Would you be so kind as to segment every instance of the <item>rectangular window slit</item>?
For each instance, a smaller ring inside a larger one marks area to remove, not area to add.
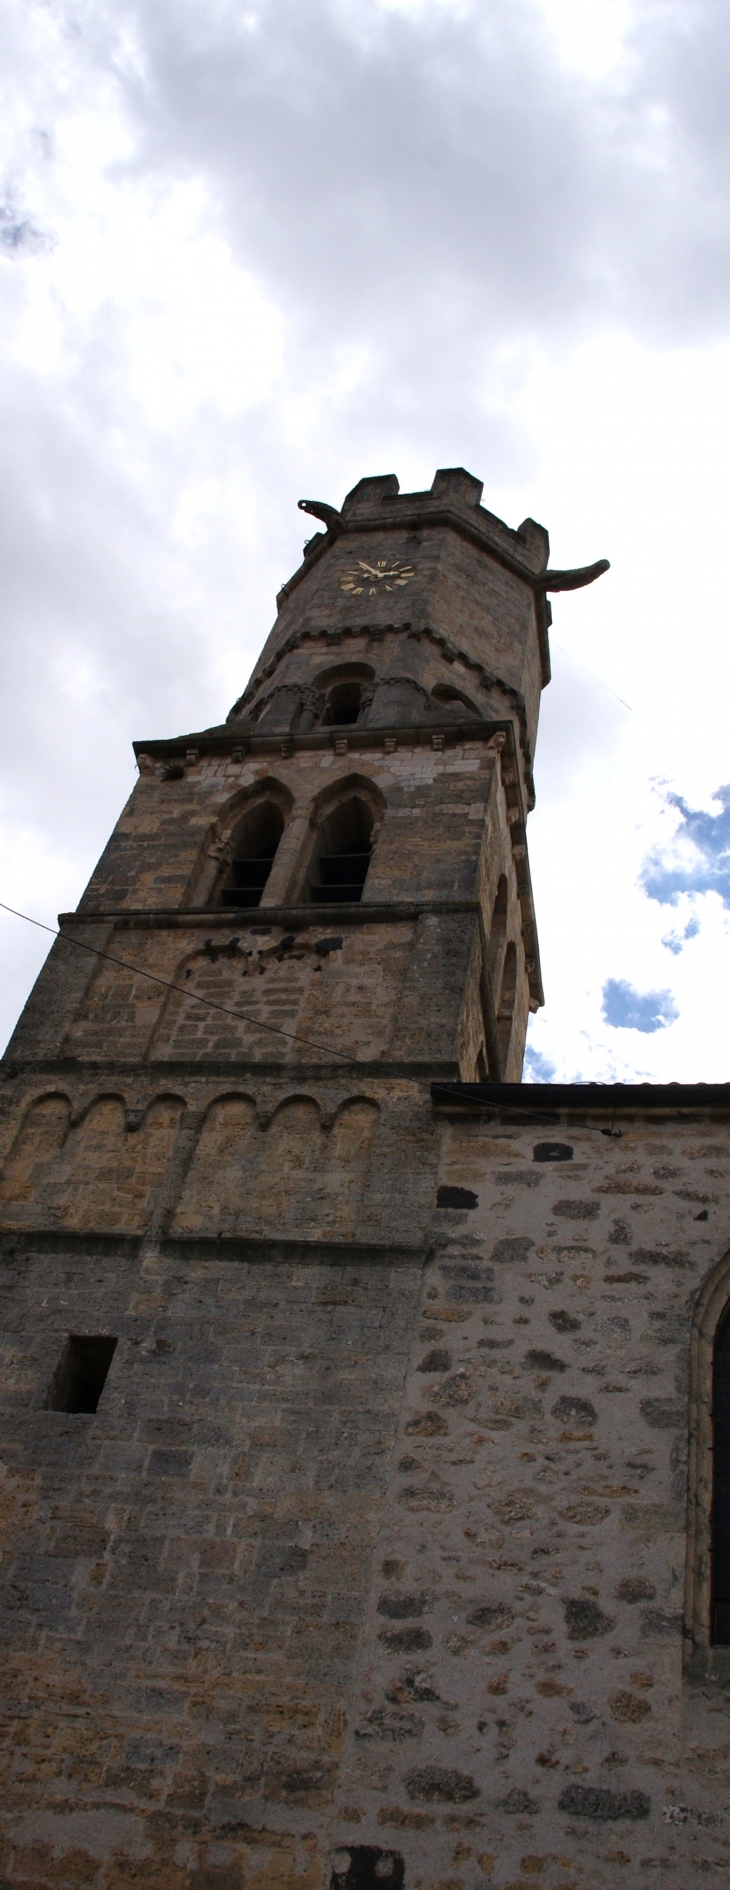
[[[47,1391],[44,1408],[74,1414],[92,1414],[96,1412],[118,1341],[116,1337],[104,1335],[72,1335],[67,1338]]]

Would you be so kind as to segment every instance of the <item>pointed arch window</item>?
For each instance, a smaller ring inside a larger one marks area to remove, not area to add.
[[[716,1645],[730,1645],[730,1308],[725,1312],[715,1339],[713,1363],[713,1451],[711,1640]]]
[[[324,820],[319,830],[318,842],[310,878],[310,896],[313,902],[324,904],[353,904],[361,901],[373,847],[374,815],[366,800],[353,794],[338,804]]]
[[[232,857],[219,894],[219,904],[233,908],[251,908],[259,906],[285,824],[283,812],[274,800],[267,799],[250,809],[236,832]]]

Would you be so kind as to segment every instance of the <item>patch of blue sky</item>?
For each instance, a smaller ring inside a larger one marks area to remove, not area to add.
[[[602,1014],[606,1023],[614,1029],[635,1029],[647,1035],[667,1027],[677,1019],[679,1011],[669,990],[639,992],[626,980],[610,978],[603,984],[602,995],[603,999]]]
[[[644,862],[639,882],[649,897],[663,905],[676,905],[682,894],[718,893],[726,908],[730,908],[730,784],[715,791],[713,798],[720,808],[718,814],[690,808],[680,795],[671,792],[666,795],[666,803],[680,813],[680,823],[668,846],[654,848]],[[694,931],[685,931],[684,938],[695,936],[696,924]],[[669,950],[682,949],[680,945],[669,944]]]
[[[523,1076],[522,1080],[526,1083],[548,1083],[554,1080],[557,1067],[547,1056],[528,1045],[525,1052]]]

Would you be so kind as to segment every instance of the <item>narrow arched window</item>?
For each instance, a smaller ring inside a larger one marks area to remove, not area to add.
[[[508,886],[506,876],[501,874],[498,884],[488,943],[488,965],[490,978],[494,979],[497,971],[500,955],[505,942],[508,904]]]
[[[499,1004],[497,1014],[497,1029],[503,1066],[506,1061],[509,1050],[516,994],[517,970],[517,956],[515,942],[510,942],[506,949],[501,983]]]
[[[362,694],[362,683],[355,679],[349,679],[334,684],[328,691],[323,718],[325,725],[346,726],[355,724],[359,718]]]
[[[248,812],[236,833],[232,858],[219,895],[220,905],[236,908],[250,908],[259,906],[284,826],[284,819],[281,809],[274,801],[267,800],[259,803]]]
[[[334,904],[358,903],[361,898],[372,852],[373,814],[366,801],[357,796],[352,796],[337,805],[323,821],[319,831],[317,848],[310,877],[310,896],[315,903]]]
[[[726,1311],[715,1340],[713,1368],[713,1462],[711,1639],[715,1645],[730,1645],[730,1311]]]

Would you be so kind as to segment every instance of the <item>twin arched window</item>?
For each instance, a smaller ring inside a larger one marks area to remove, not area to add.
[[[373,848],[374,812],[365,796],[353,792],[339,800],[320,822],[305,877],[302,899],[317,904],[354,904],[360,902]],[[214,898],[217,904],[236,909],[259,907],[286,822],[280,804],[271,796],[250,807],[236,831],[232,856]]]

